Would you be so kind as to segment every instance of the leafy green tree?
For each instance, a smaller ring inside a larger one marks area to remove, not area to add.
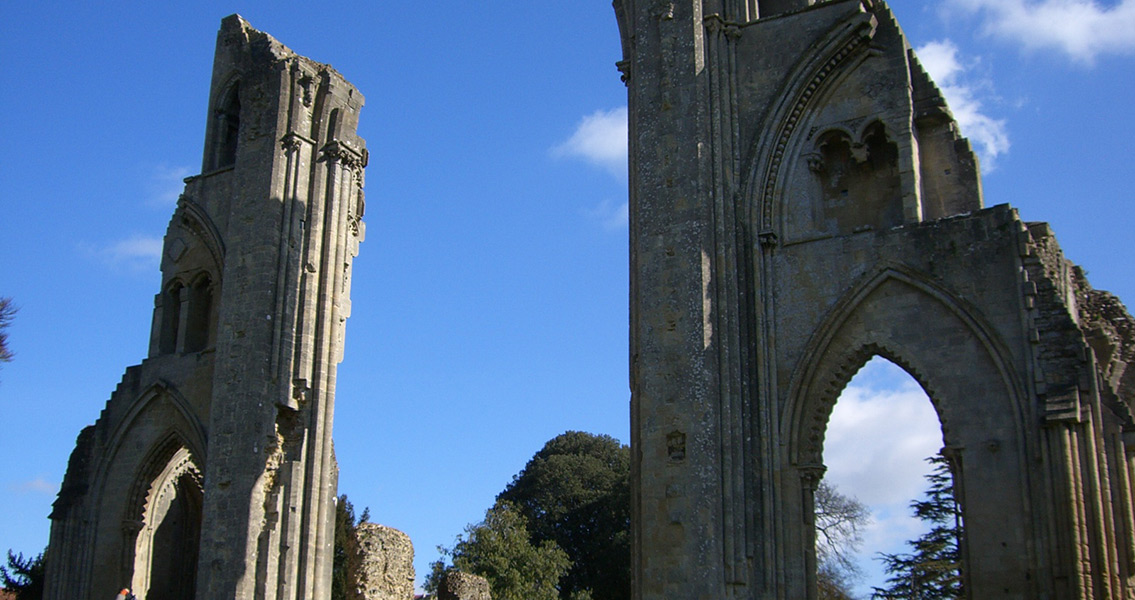
[[[363,513],[356,518],[355,509],[345,494],[339,496],[336,506],[336,516],[333,557],[331,600],[347,600],[353,597],[353,592],[350,588],[349,579],[349,574],[352,569],[357,567],[358,560],[356,530],[358,525],[369,519],[369,508],[364,509]]]
[[[913,552],[906,554],[883,554],[881,558],[889,575],[886,588],[876,588],[873,597],[878,599],[931,600],[963,598],[959,545],[963,532],[962,515],[954,495],[953,479],[946,459],[940,455],[926,459],[934,468],[926,477],[929,485],[923,500],[911,502],[911,507],[915,516],[931,526],[930,530],[915,540],[908,542]]]
[[[533,545],[552,542],[567,553],[571,566],[560,583],[560,597],[564,600],[590,597],[594,600],[628,600],[630,596],[630,450],[610,436],[568,431],[547,442],[498,497],[498,501],[512,502],[528,521]]]
[[[7,567],[0,565],[0,588],[15,593],[17,600],[41,600],[44,591],[45,573],[44,552],[34,557],[25,558],[22,554],[14,554],[10,549],[7,554]]]
[[[851,589],[854,581],[861,577],[861,572],[855,560],[855,554],[862,545],[862,529],[870,522],[870,513],[866,506],[856,499],[843,495],[825,481],[821,481],[814,494],[814,508],[816,535],[817,585],[820,600],[848,600],[852,598]]]
[[[506,501],[498,501],[486,514],[484,522],[466,527],[465,536],[459,536],[453,549],[440,548],[444,558],[434,563],[426,583],[426,591],[432,594],[436,593],[442,577],[449,568],[481,576],[488,580],[493,600],[556,600],[559,596],[558,583],[570,566],[568,555],[550,540],[534,545],[531,541],[526,519],[514,505]],[[446,567],[443,560],[447,556],[452,559],[452,567]]]
[[[0,363],[9,362],[13,359],[13,354],[8,344],[7,329],[11,323],[17,310],[10,297],[0,297]]]

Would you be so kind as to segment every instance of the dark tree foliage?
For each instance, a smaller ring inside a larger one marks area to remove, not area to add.
[[[818,596],[820,600],[843,600],[852,598],[851,591],[854,581],[862,575],[855,561],[855,555],[862,543],[862,530],[870,520],[870,512],[860,501],[842,494],[822,480],[814,493],[814,506],[816,537],[817,577]]]
[[[506,501],[498,501],[486,514],[484,522],[466,527],[465,536],[459,536],[453,549],[439,548],[444,558],[433,563],[425,585],[426,591],[432,595],[436,594],[444,574],[451,569],[484,577],[489,583],[493,600],[556,600],[559,596],[558,584],[570,565],[568,557],[552,540],[536,544],[531,541],[526,519],[514,505]],[[452,567],[446,567],[444,557],[452,559]]]
[[[915,516],[931,526],[931,530],[909,543],[913,551],[908,554],[882,554],[881,558],[889,575],[886,588],[876,588],[872,598],[882,599],[927,600],[954,599],[963,597],[959,543],[964,532],[960,508],[955,500],[952,476],[945,458],[938,455],[927,459],[934,469],[926,477],[929,484],[923,500],[912,502],[911,507]]]
[[[566,552],[572,566],[560,582],[560,597],[565,600],[588,597],[594,600],[628,600],[630,596],[630,450],[610,436],[571,431],[549,440],[497,498],[515,504],[529,524],[533,545],[551,541]]]
[[[347,600],[353,597],[353,592],[350,588],[349,581],[349,572],[358,566],[356,527],[369,519],[369,508],[364,509],[363,513],[356,518],[355,509],[345,494],[339,496],[336,508],[331,600]]]
[[[11,299],[7,297],[0,297],[0,363],[5,362],[9,362],[13,359],[13,354],[8,344],[7,329],[11,323],[17,310]]]
[[[45,579],[44,553],[26,559],[22,554],[15,554],[9,549],[7,556],[8,567],[0,566],[0,588],[15,593],[17,600],[41,600],[43,595]]]

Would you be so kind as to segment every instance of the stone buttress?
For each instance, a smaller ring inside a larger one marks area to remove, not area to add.
[[[351,264],[364,233],[363,169],[368,159],[363,140],[355,134],[364,97],[329,66],[301,57],[235,15],[223,19],[217,40],[201,174],[188,178],[163,244],[161,289],[156,298],[148,359],[130,368],[95,424],[81,432],[54,509],[47,563],[47,599],[107,599],[129,586],[140,599],[304,599],[329,597],[337,475],[331,440],[336,370],[342,358],[345,322],[348,316]]]

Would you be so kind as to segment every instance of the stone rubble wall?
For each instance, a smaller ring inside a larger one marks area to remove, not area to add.
[[[491,600],[490,586],[486,579],[479,576],[450,570],[443,578],[439,586],[436,600]]]
[[[348,579],[355,584],[355,597],[359,600],[412,600],[414,596],[415,571],[413,566],[414,552],[411,540],[404,532],[378,524],[368,522],[357,525],[355,550],[358,555]]]

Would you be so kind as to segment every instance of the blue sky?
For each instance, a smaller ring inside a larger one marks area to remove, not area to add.
[[[341,470],[340,489],[376,521],[409,532],[416,546],[419,574],[468,522],[479,520],[493,498],[546,440],[568,429],[628,436],[625,90],[614,67],[621,51],[610,2],[501,2],[340,2],[321,7],[299,2],[187,3],[5,3],[0,6],[0,54],[6,67],[0,126],[11,140],[0,149],[0,289],[21,307],[9,336],[17,358],[0,369],[0,548],[35,553],[47,545],[49,511],[78,431],[93,422],[126,368],[146,355],[160,241],[184,177],[199,172],[214,37],[222,16],[236,12],[301,54],[333,65],[367,95],[360,128],[372,154],[367,174],[367,239],[356,262],[345,360],[339,371],[335,440]],[[984,158],[986,205],[1012,203],[1026,219],[1050,221],[1069,257],[1088,268],[1093,285],[1135,299],[1129,236],[1133,229],[1131,144],[1135,139],[1135,0],[895,0],[890,4]],[[924,402],[901,378],[873,365],[850,391],[832,431],[905,443],[871,433],[876,422],[862,417],[892,401]],[[920,456],[912,465],[889,465],[883,484],[863,488],[864,477],[846,477],[840,487],[880,507],[902,505],[919,486]],[[827,463],[863,463],[831,441]]]

